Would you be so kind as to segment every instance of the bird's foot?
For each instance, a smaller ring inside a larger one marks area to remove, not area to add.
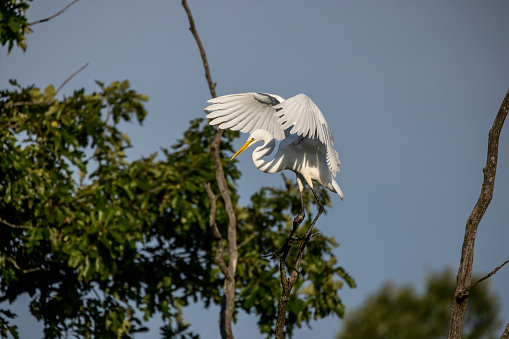
[[[287,237],[283,243],[282,247],[273,253],[269,254],[263,257],[269,257],[270,259],[274,259],[283,255],[289,254],[288,253],[294,241],[300,241],[303,239],[295,235],[291,237]]]
[[[317,233],[307,234],[303,237],[300,237],[296,235],[290,236],[286,238],[281,248],[276,251],[273,253],[261,256],[264,258],[267,258],[274,259],[283,255],[287,255],[292,246],[295,241],[300,242],[304,241],[308,242],[309,241],[313,238],[321,234],[319,233],[321,232],[315,232]]]
[[[293,240],[301,241],[304,240],[304,237],[301,237],[297,235],[294,235]]]
[[[305,215],[302,213],[301,213],[296,216],[295,217],[293,221],[294,225],[300,225],[300,224],[304,219]]]

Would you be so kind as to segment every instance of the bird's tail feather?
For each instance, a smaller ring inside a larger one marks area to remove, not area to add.
[[[335,191],[339,196],[341,199],[342,201],[344,196],[342,191],[341,189],[337,183],[333,178],[332,180],[332,186],[334,187]]]

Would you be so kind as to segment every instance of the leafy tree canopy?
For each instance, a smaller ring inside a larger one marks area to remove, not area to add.
[[[451,308],[451,300],[454,295],[456,284],[454,276],[449,270],[428,277],[424,293],[420,295],[411,287],[396,287],[391,284],[386,284],[380,291],[369,297],[364,304],[357,310],[347,315],[343,328],[337,337],[338,339],[371,338],[411,339],[416,338],[428,339],[447,338]],[[496,296],[491,293],[487,281],[473,287],[470,294],[463,335],[464,339],[495,338],[495,331],[500,324],[498,315],[499,307]]]
[[[0,43],[2,46],[7,45],[9,53],[11,51],[15,44],[24,50],[26,50],[26,37],[31,31],[28,25],[25,15],[26,11],[29,7],[29,3],[33,0],[3,0],[0,4]]]
[[[224,278],[215,261],[218,243],[209,226],[211,202],[204,187],[208,183],[213,192],[218,193],[210,147],[216,131],[201,119],[194,120],[177,144],[146,157],[133,160],[127,158],[125,152],[131,146],[130,137],[121,131],[122,123],[134,121],[142,122],[147,113],[143,107],[148,97],[131,89],[128,81],[105,84],[97,81],[99,89],[91,94],[81,88],[59,100],[53,84],[42,90],[34,85],[25,87],[12,80],[12,88],[0,90],[0,337],[19,337],[16,327],[9,322],[15,315],[6,306],[26,292],[31,296],[30,312],[43,323],[45,338],[61,338],[70,335],[86,338],[127,338],[138,331],[146,330],[144,323],[157,313],[166,321],[160,335],[165,338],[196,338],[180,311],[191,301],[202,301],[205,306],[221,303]],[[221,141],[222,162],[237,217],[239,256],[236,283],[236,314],[240,310],[257,315],[260,332],[268,336],[274,334],[278,300],[281,293],[278,264],[262,257],[280,247],[300,206],[299,196],[295,183],[283,177],[284,186],[261,188],[245,207],[240,205],[235,183],[241,176],[234,162],[229,160],[236,132],[225,131]],[[311,243],[301,265],[302,273],[288,304],[287,330],[290,336],[295,327],[332,314],[343,317],[343,308],[339,292],[345,282],[352,288],[356,284],[339,264],[332,251],[338,245],[333,238],[318,235]],[[25,16],[29,1],[7,0],[0,5],[0,42],[11,50],[15,44],[25,50],[26,35],[30,32]],[[229,220],[219,199],[215,218],[222,233]],[[304,196],[308,218],[301,228],[309,227],[315,201],[307,191]],[[330,204],[326,191],[322,187],[317,191],[326,206]],[[291,253],[288,259],[293,261],[296,253]]]
[[[216,243],[208,225],[211,204],[203,184],[215,182],[213,163],[209,147],[216,131],[200,119],[193,121],[181,140],[170,149],[163,149],[160,161],[155,154],[130,162],[124,152],[131,146],[129,138],[118,127],[123,122],[135,120],[142,122],[146,114],[143,103],[148,98],[130,89],[128,82],[98,83],[100,90],[87,95],[82,88],[59,101],[51,84],[43,91],[33,86],[24,88],[13,81],[14,90],[0,90],[0,272],[0,301],[13,302],[22,292],[32,296],[30,310],[35,317],[44,322],[46,338],[62,337],[66,332],[85,337],[119,337],[145,329],[142,323],[158,312],[168,321],[162,336],[191,335],[181,316],[181,308],[191,300],[220,304],[223,277],[214,262]],[[273,334],[278,295],[280,291],[277,265],[261,257],[279,247],[291,226],[291,216],[297,212],[299,195],[293,182],[287,179],[281,188],[263,188],[252,196],[249,206],[239,206],[235,183],[241,174],[224,153],[223,162],[238,217],[239,264],[237,282],[237,309],[257,314],[261,333]],[[314,239],[302,265],[303,275],[289,305],[289,329],[330,314],[343,315],[343,307],[338,292],[345,280],[351,287],[355,284],[340,266],[331,251],[337,244],[334,239],[321,236]],[[0,313],[1,333],[16,335],[16,329],[7,321],[13,314],[4,308]],[[222,151],[232,153],[232,141],[236,133],[224,132]],[[216,217],[219,225],[227,225],[227,217],[220,205]],[[309,213],[314,199],[306,193],[305,202]],[[321,189],[321,198],[328,204],[327,192]]]

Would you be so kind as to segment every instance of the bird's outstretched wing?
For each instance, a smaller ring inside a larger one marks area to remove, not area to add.
[[[328,166],[334,176],[339,170],[340,160],[338,154],[334,149],[334,143],[332,135],[325,119],[320,110],[309,97],[304,94],[299,94],[286,100],[277,95],[264,93],[242,93],[222,96],[208,100],[211,105],[204,109],[209,112],[206,117],[211,119],[210,124],[215,125],[222,129],[238,130],[244,133],[250,133],[257,129],[264,129],[270,132],[276,139],[281,140],[285,138],[285,131],[294,134],[304,137],[320,140],[325,146],[325,155]]]
[[[289,133],[299,135],[305,137],[319,140],[325,145],[326,151],[326,158],[328,166],[334,176],[339,170],[340,159],[337,152],[334,148],[334,140],[326,121],[320,110],[309,97],[304,94],[299,94],[274,106],[276,112],[274,113],[277,118],[277,122],[281,127],[282,131],[291,128]]]
[[[264,129],[271,133],[276,139],[281,140],[284,138],[284,133],[281,128],[281,124],[277,122],[278,118],[274,107],[285,100],[277,95],[262,93],[242,93],[222,96],[208,100],[208,102],[212,104],[204,109],[212,113],[207,114],[207,118],[211,119],[210,124],[215,125],[222,129],[238,130],[244,133],[250,133],[257,129]]]

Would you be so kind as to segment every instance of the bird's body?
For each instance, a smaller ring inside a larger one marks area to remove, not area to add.
[[[274,173],[284,170],[290,170],[295,172],[300,192],[301,204],[301,211],[295,219],[291,237],[304,217],[303,199],[302,197],[304,181],[309,185],[319,205],[319,212],[310,226],[308,233],[324,209],[313,187],[313,181],[317,182],[338,195],[343,199],[343,193],[334,178],[339,169],[340,162],[338,154],[334,148],[333,138],[323,115],[317,106],[305,94],[299,94],[286,100],[279,96],[265,93],[244,93],[223,96],[208,100],[212,105],[204,109],[208,112],[209,123],[223,129],[238,130],[245,133],[251,133],[246,143],[232,158],[234,158],[250,146],[261,141],[264,143],[257,147],[252,154],[253,162],[258,169],[266,173]],[[272,154],[276,146],[276,140],[281,140],[279,147],[274,156],[270,160],[265,158]]]
[[[303,182],[306,182],[312,188],[314,180],[331,191],[338,194],[342,200],[343,194],[327,165],[326,161],[326,157],[323,151],[322,143],[316,139],[311,139],[295,135],[290,135],[282,140],[276,153],[270,161],[264,158],[269,157],[274,151],[276,144],[271,134],[267,130],[259,129],[253,132],[248,140],[254,140],[250,145],[262,140],[263,144],[254,149],[252,154],[253,164],[261,171],[267,173],[275,173],[284,170],[290,170],[296,173],[299,190],[303,190]]]

